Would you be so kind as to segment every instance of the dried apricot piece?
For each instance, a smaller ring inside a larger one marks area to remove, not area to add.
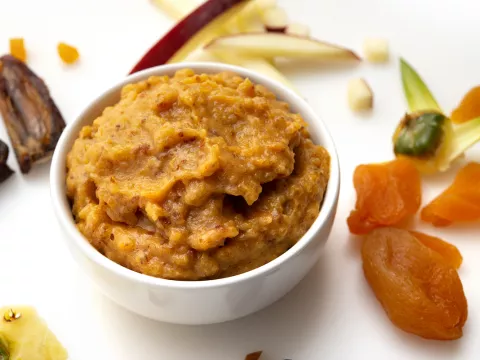
[[[422,209],[421,214],[421,219],[438,227],[448,226],[456,222],[468,222],[480,220],[480,163],[471,162],[463,167],[456,176],[452,184],[443,192]]]
[[[259,360],[263,352],[262,351],[258,351],[253,353],[248,354],[245,358],[245,360]]]
[[[427,339],[448,340],[458,339],[463,335],[463,327],[468,317],[468,306],[461,281],[455,268],[449,265],[439,254],[423,244],[407,230],[392,228],[382,228],[374,230],[366,236],[362,249],[363,268],[365,276],[370,286],[392,322],[400,329]]]
[[[414,163],[402,156],[392,161],[384,163],[359,165],[355,170],[353,180],[357,196],[355,208],[348,217],[347,221],[351,234],[365,234],[378,227],[397,225],[412,215],[416,213],[421,203],[421,177]]]
[[[457,269],[460,267],[463,261],[463,257],[457,247],[437,237],[433,236],[421,232],[413,231],[409,232],[416,237],[422,244],[428,247],[441,255],[445,261],[453,267]]]
[[[26,61],[27,57],[26,50],[24,44],[24,39],[22,38],[13,38],[9,40],[10,48],[10,54],[20,60],[24,62]]]
[[[476,86],[471,89],[463,98],[457,108],[454,109],[451,114],[451,118],[452,122],[457,123],[463,123],[473,119],[480,116],[480,86]]]
[[[58,44],[57,49],[59,55],[63,62],[67,64],[71,64],[75,63],[78,59],[79,58],[79,54],[78,50],[74,47],[65,43],[60,43]]]

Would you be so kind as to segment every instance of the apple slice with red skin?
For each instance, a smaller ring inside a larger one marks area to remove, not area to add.
[[[261,73],[278,81],[295,90],[293,86],[271,63],[264,59],[258,58],[247,58],[229,54],[225,53],[218,53],[214,54],[207,50],[203,49],[203,43],[200,49],[195,50],[181,59],[177,56],[175,60],[180,61],[186,60],[193,61],[217,61],[239,66]],[[244,32],[253,31],[258,25],[262,28],[261,31],[264,31],[264,25],[261,21],[261,15],[267,10],[276,6],[276,0],[254,0],[233,18],[222,25],[222,31],[226,34],[233,33],[237,30]],[[194,7],[195,0],[182,0],[181,2],[177,0],[154,0],[155,4],[176,20],[178,20],[188,15],[188,9]],[[151,66],[160,65],[153,58],[150,62]],[[216,36],[213,36],[209,39],[203,38],[207,42],[212,40]],[[154,52],[150,52],[151,56],[155,56]],[[175,61],[169,60],[170,63]],[[147,57],[148,54],[143,57]]]
[[[222,25],[227,22],[252,0],[209,0],[197,8],[179,22],[161,39],[153,46],[135,66],[130,72],[130,74],[155,66],[177,61],[176,58],[183,59],[205,41],[207,42],[218,35],[223,34]]]
[[[346,60],[352,60],[357,61],[361,58],[351,50],[335,45],[317,40],[309,37],[270,32],[266,33],[260,32],[247,33],[228,35],[216,38],[204,47],[212,52],[229,52],[244,56],[271,58],[277,57],[300,58],[308,58],[322,60],[331,60],[335,61]]]

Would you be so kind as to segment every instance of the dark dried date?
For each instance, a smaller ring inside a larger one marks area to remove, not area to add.
[[[13,172],[8,166],[6,163],[8,158],[9,152],[8,146],[3,142],[0,139],[0,183],[4,181],[8,178],[13,174]]]
[[[43,81],[24,63],[9,55],[0,57],[0,112],[7,129],[14,151],[22,173],[28,173],[34,163],[47,160],[51,157],[60,136],[65,127],[65,123],[59,110],[50,96],[49,90]]]

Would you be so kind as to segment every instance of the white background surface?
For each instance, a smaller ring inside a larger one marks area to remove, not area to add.
[[[282,300],[263,311],[241,320],[212,326],[188,327],[157,323],[129,313],[100,295],[72,260],[63,243],[50,204],[47,165],[36,167],[28,176],[21,176],[13,155],[8,162],[17,172],[9,181],[0,185],[0,305],[23,303],[35,306],[68,350],[72,360],[132,360],[175,359],[240,360],[250,351],[265,350],[262,360],[369,359],[475,359],[480,353],[480,261],[479,225],[441,230],[419,226],[456,244],[465,258],[460,273],[470,307],[463,338],[454,342],[425,341],[397,330],[389,321],[364,280],[358,249],[358,240],[349,236],[345,221],[355,199],[351,178],[355,166],[360,163],[391,159],[390,138],[396,123],[405,109],[399,78],[397,55],[401,54],[419,70],[446,111],[450,111],[469,88],[480,83],[480,23],[478,19],[479,6],[477,0],[282,0],[281,4],[289,11],[290,18],[310,25],[316,37],[350,47],[361,53],[361,43],[366,36],[385,36],[391,41],[392,59],[388,65],[375,66],[367,63],[348,68],[317,66],[288,67],[285,72],[327,124],[338,146],[343,178],[338,216],[323,258],[303,282]],[[125,75],[149,47],[171,26],[172,22],[145,0],[0,0],[0,53],[8,52],[8,38],[16,36],[25,37],[30,67],[45,79],[68,123],[89,101],[112,83]],[[371,114],[360,116],[352,114],[346,105],[346,86],[349,78],[364,76],[375,92],[375,108]],[[81,54],[80,64],[69,68],[62,66],[56,54],[57,41],[65,41],[77,45]],[[430,199],[452,180],[454,173],[450,172],[434,179],[424,179],[424,203]],[[468,154],[472,158],[480,159],[478,148]],[[7,140],[4,128],[0,125],[0,138]]]

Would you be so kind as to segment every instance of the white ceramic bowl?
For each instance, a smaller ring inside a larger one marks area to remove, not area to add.
[[[179,324],[205,324],[222,322],[239,318],[255,312],[275,302],[291,290],[308,272],[317,261],[331,230],[336,211],[339,192],[340,178],[337,152],[331,137],[324,124],[302,98],[279,83],[251,71],[238,67],[214,63],[182,63],[155,67],[132,75],[118,82],[89,105],[64,131],[57,145],[52,161],[50,179],[54,210],[64,233],[64,239],[74,258],[104,294],[118,304],[136,313],[152,319]],[[66,196],[66,157],[82,127],[93,122],[96,117],[101,114],[104,108],[115,103],[119,98],[120,89],[126,84],[143,80],[153,75],[172,75],[181,68],[190,68],[197,72],[214,73],[222,71],[233,71],[244,77],[249,77],[253,82],[263,84],[283,100],[290,104],[292,111],[300,113],[309,124],[309,130],[314,141],[327,149],[331,156],[331,173],[326,193],[320,214],[308,232],[290,249],[280,257],[261,267],[242,274],[227,278],[204,281],[178,281],[161,279],[141,274],[120,266],[96,251],[76,228]]]

